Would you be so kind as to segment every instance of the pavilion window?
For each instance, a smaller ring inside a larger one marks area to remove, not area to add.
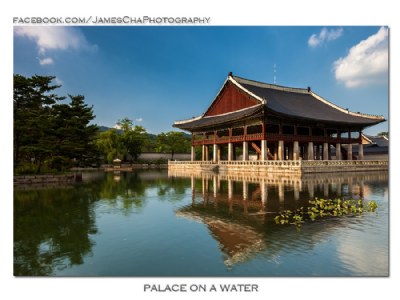
[[[337,138],[338,134],[337,136],[337,130],[333,129],[327,129],[327,135],[332,138]]]
[[[214,132],[207,132],[206,135],[205,139],[208,140],[213,140],[214,138]]]
[[[238,128],[233,128],[232,131],[232,136],[240,136],[244,135],[244,128],[242,127]]]
[[[262,133],[262,125],[255,125],[247,127],[247,134],[253,134]]]
[[[288,135],[294,135],[295,131],[294,130],[294,126],[290,125],[283,125],[282,132],[283,134]]]
[[[324,130],[321,128],[312,128],[312,136],[324,136]]]
[[[279,134],[279,125],[275,124],[267,124],[266,131],[268,133],[275,134]]]
[[[308,136],[309,134],[309,128],[307,127],[297,127],[297,134],[299,135]]]
[[[360,136],[360,132],[358,131],[352,131],[350,134],[351,138],[354,139],[358,139]]]
[[[345,139],[349,138],[348,137],[348,131],[340,131],[340,138]]]
[[[217,131],[217,136],[220,137],[228,137],[229,135],[229,131],[228,129],[225,129]]]

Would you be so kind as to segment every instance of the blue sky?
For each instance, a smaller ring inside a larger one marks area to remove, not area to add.
[[[177,26],[120,27],[116,26],[50,27],[14,27],[14,73],[30,76],[34,74],[57,76],[56,82],[63,84],[59,94],[83,94],[86,98],[86,102],[93,106],[97,124],[112,127],[118,119],[129,117],[136,124],[144,126],[150,134],[176,130],[171,126],[174,121],[193,117],[202,114],[214,98],[230,71],[235,75],[272,84],[276,75],[276,84],[295,87],[312,87],[313,91],[328,100],[352,111],[385,116],[388,120],[388,29],[379,27],[323,27],[199,26],[195,27]],[[368,135],[388,130],[388,122],[364,130]]]

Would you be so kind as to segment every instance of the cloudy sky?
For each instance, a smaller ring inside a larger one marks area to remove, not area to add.
[[[307,27],[217,26],[177,27],[173,26],[129,27],[102,27],[98,26],[76,27],[28,27],[16,26],[14,30],[14,73],[30,76],[35,74],[56,76],[56,83],[62,85],[59,94],[83,94],[88,103],[94,106],[97,124],[113,127],[118,119],[129,117],[136,124],[144,126],[151,134],[174,130],[171,126],[174,121],[199,115],[204,112],[215,96],[229,73],[254,80],[294,87],[310,87],[318,94],[326,99],[352,111],[385,116],[388,120],[388,51],[389,29],[385,27]],[[388,130],[388,121],[364,131],[370,134]]]

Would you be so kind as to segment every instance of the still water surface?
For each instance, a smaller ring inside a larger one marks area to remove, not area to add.
[[[14,275],[27,276],[249,276],[389,276],[388,232],[388,172],[379,172],[343,174],[321,174],[300,178],[281,178],[231,177],[209,174],[170,174],[166,171],[149,170],[129,173],[84,173],[84,182],[73,186],[21,189],[16,188],[14,192]],[[282,209],[293,209],[306,205],[309,199],[316,198],[362,198],[376,201],[379,209],[374,213],[366,213],[358,217],[331,218],[326,220],[306,223],[298,231],[293,225],[281,226],[273,222],[274,213]]]

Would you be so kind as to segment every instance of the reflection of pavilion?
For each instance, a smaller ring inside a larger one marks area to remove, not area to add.
[[[338,197],[353,198],[368,198],[369,184],[375,182],[388,182],[388,172],[349,173],[339,174],[312,174],[295,178],[280,176],[268,177],[222,175],[210,173],[201,173],[173,172],[169,171],[169,177],[191,177],[192,204],[178,210],[177,215],[196,220],[206,225],[214,239],[219,243],[221,251],[226,255],[225,264],[232,265],[250,258],[260,252],[274,255],[282,246],[289,247],[299,247],[294,241],[290,241],[287,237],[277,237],[279,233],[273,223],[274,214],[282,209],[294,209],[307,205],[308,200],[315,198],[334,198]],[[341,222],[314,226],[310,236],[301,238],[307,240],[300,247],[312,247],[315,242],[315,236],[319,236],[318,232],[337,227]],[[274,241],[284,239],[280,245],[271,245]],[[296,235],[295,240],[300,238]]]

